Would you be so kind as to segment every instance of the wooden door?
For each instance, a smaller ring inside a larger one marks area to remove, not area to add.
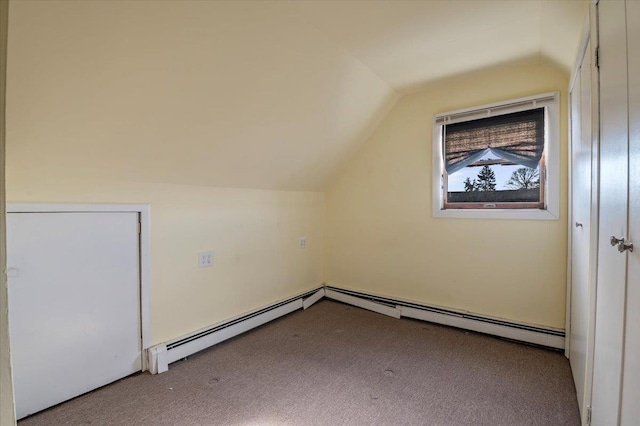
[[[570,348],[569,357],[577,393],[580,412],[583,413],[585,396],[588,392],[585,387],[589,329],[589,313],[591,292],[589,279],[590,269],[591,202],[592,146],[591,117],[591,45],[589,41],[582,63],[577,72],[571,92],[571,201],[571,227],[571,269]]]
[[[13,373],[17,416],[21,418],[99,387],[141,370],[141,348],[138,213],[8,213],[7,218],[7,240],[9,287],[9,309]]]

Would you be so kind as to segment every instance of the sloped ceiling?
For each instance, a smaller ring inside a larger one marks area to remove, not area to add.
[[[437,79],[514,60],[544,58],[552,60],[569,72],[575,58],[588,3],[580,0],[515,0],[481,1],[477,0],[411,1],[384,1],[368,2],[365,8],[361,0],[336,2],[318,1],[296,2],[292,4],[310,24],[322,30],[398,91],[406,92]]]
[[[20,174],[50,177],[69,172],[75,177],[287,190],[323,190],[402,94],[441,77],[523,57],[548,57],[568,69],[574,58],[585,8],[582,1],[289,2],[223,2],[185,1],[105,2],[11,1],[10,8],[7,103],[7,181]]]

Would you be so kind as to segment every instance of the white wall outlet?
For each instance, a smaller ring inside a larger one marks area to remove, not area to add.
[[[306,248],[306,244],[307,242],[306,237],[301,237],[299,240],[299,248]]]
[[[213,266],[214,258],[214,252],[212,251],[208,251],[206,252],[200,252],[198,255],[198,267],[201,268],[207,267],[211,267]]]

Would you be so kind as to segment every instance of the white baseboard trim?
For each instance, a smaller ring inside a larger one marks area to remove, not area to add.
[[[324,296],[324,288],[320,288],[268,306],[248,313],[227,321],[168,342],[153,346],[147,352],[150,373],[155,374],[167,371],[169,364],[179,360],[257,327],[304,307],[305,303],[307,308]]]
[[[325,294],[327,298],[336,300],[362,308],[399,319],[400,317],[400,310],[396,307],[389,306],[374,302],[364,299],[332,290],[325,289]]]

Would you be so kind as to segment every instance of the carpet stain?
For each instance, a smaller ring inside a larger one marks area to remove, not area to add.
[[[218,383],[219,382],[219,378],[213,377],[215,378],[211,378],[208,383],[211,385],[214,385]]]
[[[388,377],[395,377],[396,375],[394,371],[390,369],[388,369],[384,371],[384,375]]]

